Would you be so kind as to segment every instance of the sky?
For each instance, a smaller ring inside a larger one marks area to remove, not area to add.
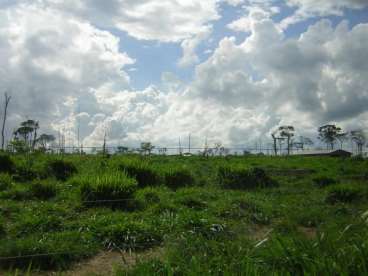
[[[209,144],[219,143],[229,147],[245,147],[260,141],[268,144],[271,131],[282,125],[293,125],[298,135],[316,138],[319,125],[336,124],[347,131],[368,127],[368,0],[120,0],[0,0],[0,94],[7,91],[12,97],[9,108],[7,135],[9,140],[14,129],[25,119],[39,120],[42,133],[65,133],[67,145],[78,145],[78,138],[84,146],[101,146],[106,132],[109,145],[137,146],[144,141],[149,141],[158,146],[176,147],[179,138],[184,139],[191,133],[193,146],[203,146],[206,136]],[[0,111],[2,114],[4,98],[0,98]]]

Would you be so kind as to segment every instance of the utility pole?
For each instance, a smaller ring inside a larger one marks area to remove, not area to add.
[[[181,140],[181,139],[179,136],[179,155],[182,155]]]
[[[189,134],[188,141],[188,152],[191,153],[191,134]]]

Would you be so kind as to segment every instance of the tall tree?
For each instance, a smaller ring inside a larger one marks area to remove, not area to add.
[[[7,112],[10,100],[11,100],[11,96],[9,96],[6,92],[4,95],[5,98],[4,107],[3,121],[2,126],[1,136],[2,135],[1,149],[4,150],[5,138],[5,127],[7,116]]]
[[[271,133],[271,134],[273,141],[273,148],[275,156],[277,156],[277,140],[276,133],[275,132]]]
[[[334,148],[334,144],[336,140],[338,135],[342,133],[342,129],[341,128],[336,126],[337,125],[328,124],[330,125],[326,125],[319,127],[318,132],[319,132],[318,139],[319,139],[326,144],[327,148],[333,150]]]
[[[287,154],[290,155],[290,151],[292,143],[291,144],[292,138],[293,138],[295,134],[295,130],[293,126],[280,126],[279,129],[278,128],[280,138],[282,138],[286,139],[287,143]]]
[[[34,149],[37,139],[37,131],[39,128],[39,122],[34,120],[30,120],[30,119],[21,123],[21,128],[24,128],[23,131],[27,131],[27,129],[30,133],[27,134],[29,146],[32,150]]]
[[[362,130],[354,130],[356,131],[351,131],[350,133],[352,141],[357,145],[358,153],[360,155],[362,155],[363,151],[363,146],[366,145],[367,141],[366,135],[364,131]]]
[[[340,149],[344,148],[343,147],[344,142],[348,140],[348,133],[346,132],[342,132],[344,133],[340,133],[336,135],[336,139],[340,142]]]

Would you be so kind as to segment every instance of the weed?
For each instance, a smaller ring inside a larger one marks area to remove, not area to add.
[[[328,191],[327,197],[326,198],[326,202],[332,204],[340,202],[345,203],[350,203],[360,198],[361,194],[360,190],[355,187],[353,187],[346,185],[336,185],[338,186],[331,187]]]

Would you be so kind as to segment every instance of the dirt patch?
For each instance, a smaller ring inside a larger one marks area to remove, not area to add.
[[[62,275],[67,276],[79,276],[102,275],[112,275],[114,271],[118,268],[124,268],[122,269],[132,268],[138,261],[142,260],[146,260],[156,258],[161,258],[164,252],[163,248],[157,248],[138,253],[134,252],[118,252],[114,251],[110,252],[102,252],[93,258],[85,262],[81,263],[77,265],[71,270],[63,273]]]
[[[273,229],[268,226],[256,225],[252,225],[252,226],[249,230],[248,229],[250,238],[255,241],[259,241],[264,239],[267,238],[272,231],[272,230]]]
[[[69,270],[61,272],[52,271],[32,272],[26,275],[35,276],[103,276],[108,276],[113,275],[116,270],[120,268],[123,269],[128,269],[134,267],[138,261],[144,260],[148,260],[156,258],[162,258],[164,254],[164,248],[160,247],[161,248],[155,248],[141,252],[123,252],[121,253],[117,251],[105,251],[101,252],[97,255],[89,259],[79,263],[75,265]],[[3,274],[0,270],[0,275],[6,275],[5,273]],[[17,275],[23,275],[22,273]]]
[[[298,230],[302,233],[308,238],[311,239],[315,239],[317,236],[317,229],[313,227],[298,227]]]

